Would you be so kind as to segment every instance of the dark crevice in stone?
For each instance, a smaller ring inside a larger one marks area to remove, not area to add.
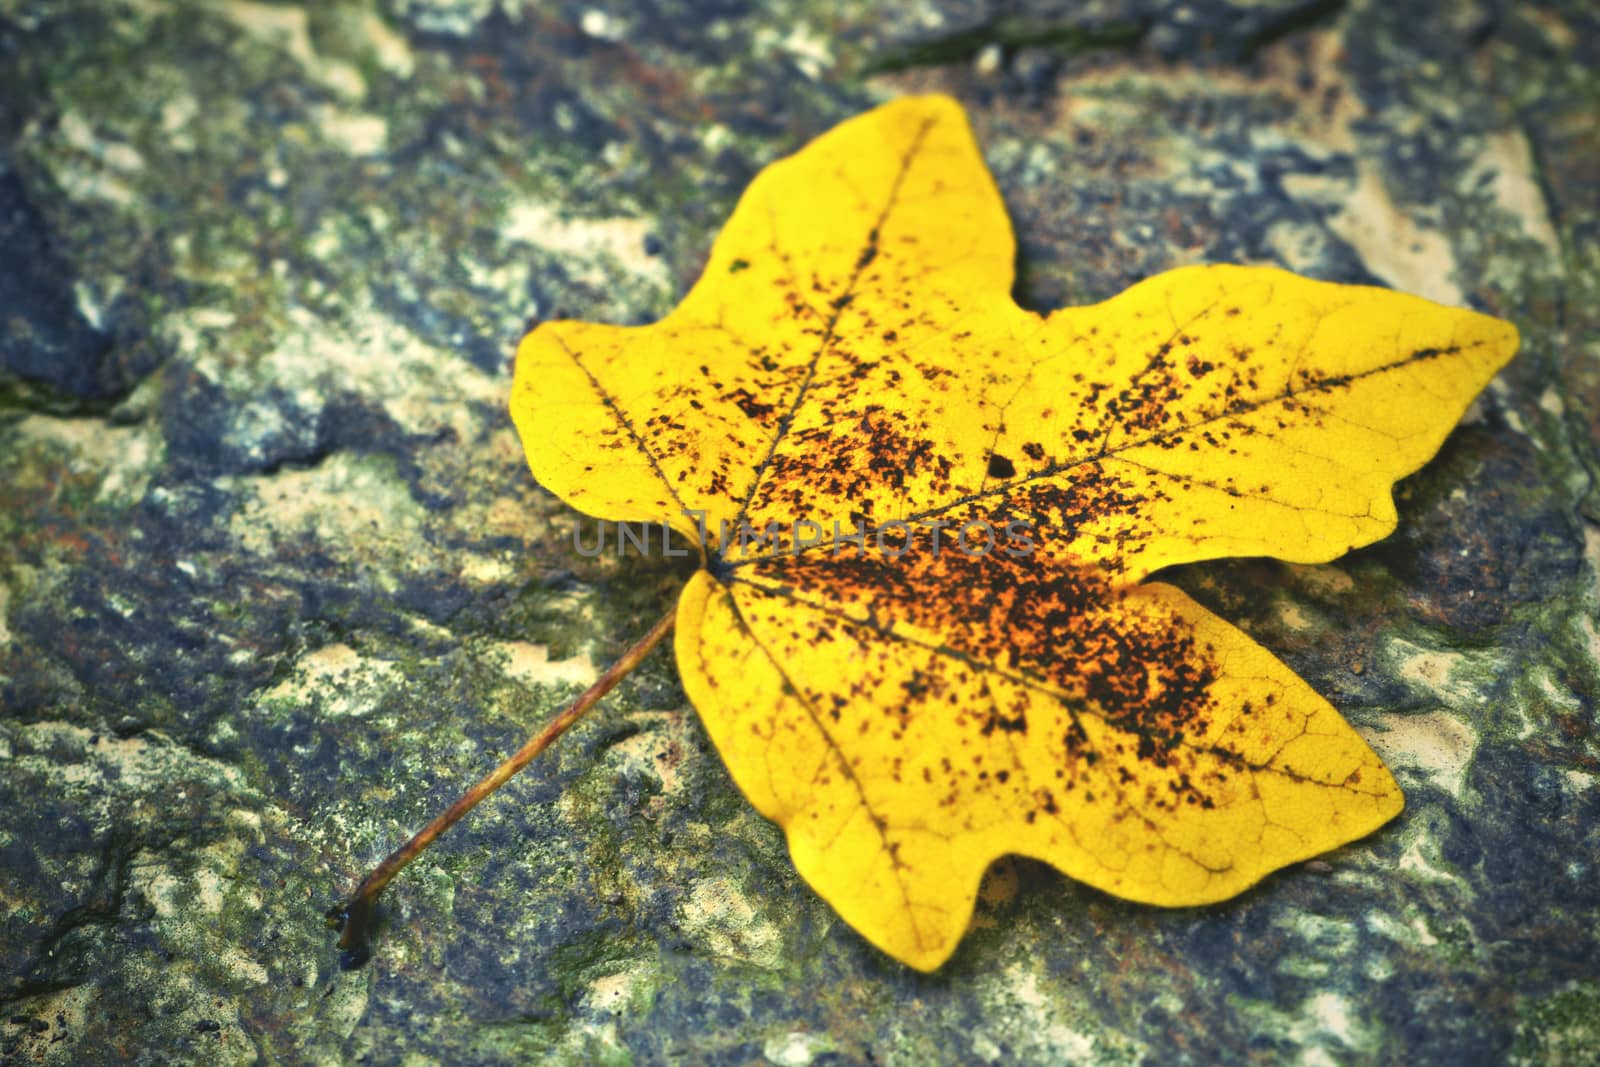
[[[81,410],[86,406],[103,408],[122,391],[114,373],[114,338],[86,320],[76,304],[69,267],[56,252],[49,225],[0,149],[0,277],[0,408]]]
[[[1007,50],[1027,47],[1042,48],[1068,55],[1078,55],[1102,50],[1123,51],[1136,47],[1149,30],[1149,21],[1144,19],[1117,20],[1097,25],[1043,22],[1008,15],[943,35],[892,48],[868,63],[863,74],[874,75],[970,61],[987,47],[997,45]]]
[[[1347,5],[1346,0],[1306,0],[1277,11],[1267,10],[1258,15],[1259,25],[1243,34],[1233,58],[1247,61],[1264,48],[1298,32],[1313,28],[1337,17]]]
[[[937,36],[893,45],[867,63],[863,73],[870,75],[973,61],[985,48],[1000,47],[1008,63],[1019,51],[1034,50],[1065,57],[1143,49],[1170,60],[1185,59],[1237,64],[1248,63],[1263,49],[1287,37],[1333,20],[1347,8],[1347,0],[1303,0],[1258,8],[1219,2],[1182,6],[1126,4],[1119,16],[1081,23],[1058,18],[1003,13]]]
[[[123,922],[131,858],[136,850],[127,842],[121,846],[114,842],[104,846],[97,868],[89,880],[94,894],[100,897],[71,907],[60,915],[37,945],[31,960],[20,968],[0,997],[0,1005],[81,985],[92,978],[90,961],[81,958],[85,951],[73,943],[76,935],[89,929],[117,930]]]

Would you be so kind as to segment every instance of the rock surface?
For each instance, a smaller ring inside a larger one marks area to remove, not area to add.
[[[1096,0],[1092,3],[820,0],[545,3],[451,0],[322,3],[0,0],[0,1002],[0,1060],[11,1062],[685,1062],[774,1064],[976,1062],[1586,1062],[1600,1042],[1600,492],[1599,18],[1587,3]],[[661,558],[583,558],[569,540],[580,519],[530,482],[505,411],[511,348],[534,318],[650,321],[690,284],[722,219],[757,168],[878,99],[932,89],[964,99],[1021,237],[1019,297],[1037,309],[1101,299],[1151,272],[1194,261],[1274,262],[1328,280],[1377,282],[1511,318],[1525,345],[1430,466],[1401,487],[1398,534],[1326,567],[1250,561],[1191,568],[1173,577],[1280,654],[1363,730],[1407,788],[1407,813],[1375,836],[1218,906],[1168,913],[1114,901],[1025,861],[997,866],[962,950],[934,976],[913,974],[868,948],[795,877],[780,837],[733,790],[661,652],[543,760],[401,876],[374,962],[343,972],[321,914],[364,870],[536,728],[666,609],[682,576]]]

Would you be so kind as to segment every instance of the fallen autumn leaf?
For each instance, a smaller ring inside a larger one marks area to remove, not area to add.
[[[1150,278],[1105,303],[1038,316],[1011,301],[1015,248],[1003,206],[957,102],[941,96],[898,100],[845,123],[756,177],[714,246],[700,282],[664,321],[640,328],[553,321],[534,330],[519,347],[512,408],[535,478],[575,508],[605,520],[666,522],[699,544],[703,562],[676,605],[676,655],[685,687],[734,779],[757,810],[785,827],[796,868],[845,920],[883,951],[920,970],[940,966],[967,928],[983,871],[1002,854],[1031,855],[1114,895],[1168,907],[1233,896],[1275,870],[1365,835],[1401,811],[1402,795],[1381,761],[1323,699],[1251,638],[1150,574],[1176,564],[1242,554],[1318,563],[1384,537],[1396,527],[1391,485],[1427,462],[1479,390],[1517,350],[1516,330],[1498,319],[1375,288],[1326,284],[1265,267],[1192,266]]]

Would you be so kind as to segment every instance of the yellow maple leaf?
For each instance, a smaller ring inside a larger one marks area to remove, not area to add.
[[[1233,896],[1274,870],[1365,835],[1401,811],[1402,794],[1380,760],[1330,706],[1269,652],[1171,586],[1144,580],[1163,566],[1240,554],[1319,563],[1386,536],[1396,525],[1391,485],[1423,464],[1518,342],[1507,322],[1381,289],[1320,283],[1267,267],[1193,266],[1148,279],[1105,303],[1037,316],[1012,302],[1014,243],[1003,207],[958,104],[945,97],[901,99],[843,124],[757,176],[715,244],[701,281],[665,320],[639,329],[566,321],[541,324],[519,347],[512,407],[535,478],[576,508],[605,520],[665,522],[700,542],[704,562],[677,604],[676,654],[683,683],[734,779],[757,810],[785,827],[796,868],[848,923],[887,953],[920,970],[939,966],[967,929],[982,873],[1001,854],[1027,854],[1119,897],[1174,907]]]

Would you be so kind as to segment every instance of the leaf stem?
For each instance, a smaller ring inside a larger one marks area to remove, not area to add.
[[[359,968],[370,958],[377,915],[377,899],[392,879],[437,838],[525,766],[586,713],[640,663],[670,630],[675,620],[675,609],[671,609],[638,641],[565,710],[549,722],[543,730],[461,796],[431,822],[373,869],[344,901],[327,912],[328,927],[340,931],[341,966],[345,969]]]

